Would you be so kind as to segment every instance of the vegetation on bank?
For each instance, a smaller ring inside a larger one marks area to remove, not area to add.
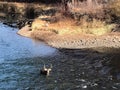
[[[32,24],[32,29],[33,33],[37,31],[38,31],[40,32],[38,33],[42,33],[40,31],[52,32],[59,35],[70,34],[81,34],[79,33],[87,34],[102,35],[106,33],[110,33],[111,32],[114,27],[115,29],[115,24],[107,24],[104,22],[99,20],[93,19],[93,21],[89,22],[85,21],[84,17],[81,21],[78,22],[77,20],[77,22],[69,18],[65,18],[62,20],[58,21],[54,23],[49,23],[51,22],[41,20],[38,18],[37,20],[36,18]]]
[[[44,16],[41,18],[39,17],[33,21],[32,25],[32,29],[33,33],[38,32],[36,33],[38,34],[32,34],[33,35],[40,35],[39,32],[42,33],[39,31],[45,32],[45,31],[50,33],[54,33],[59,35],[70,34],[78,34],[82,33],[85,34],[102,35],[108,33],[109,33],[116,30],[117,24],[114,24],[113,21],[115,17],[119,18],[119,14],[120,12],[116,9],[118,9],[115,4],[118,3],[120,4],[120,0],[114,1],[111,0],[106,2],[103,0],[74,0],[70,1],[62,0],[62,4],[59,4],[58,11],[55,15],[50,17],[51,16]],[[112,2],[113,4],[113,5],[111,4]],[[118,21],[117,23],[119,23]],[[36,36],[38,37],[40,36]]]
[[[113,1],[112,1],[108,4],[111,4],[109,6],[112,12],[112,14],[114,14],[119,17],[120,17],[120,0],[115,0]]]
[[[50,7],[47,10],[39,9],[43,6],[40,6],[43,4],[37,4],[40,2],[46,1],[47,2],[46,0],[37,0],[33,1],[31,0],[32,3],[32,4],[29,5],[27,4],[30,0],[0,0],[0,1],[19,2],[26,2],[26,3],[25,5],[16,3],[16,7],[22,6],[27,7],[19,10],[25,10],[23,11],[22,11],[23,17],[25,16],[29,18],[27,19],[36,18],[33,22],[31,28],[33,32],[33,33],[39,30],[40,31],[47,31],[52,32],[59,35],[66,34],[77,34],[82,33],[87,34],[102,35],[106,33],[109,33],[116,30],[119,30],[119,28],[118,28],[116,29],[117,25],[119,27],[119,25],[120,21],[113,23],[113,22],[117,17],[118,19],[119,20],[120,16],[120,9],[119,11],[120,4],[120,0],[57,0],[54,2],[54,0],[49,0],[49,4],[54,3],[55,8],[53,15]],[[8,11],[9,15],[13,16],[13,12],[20,11],[12,7],[15,7],[13,6],[7,7],[10,7],[6,10],[6,8],[4,11]],[[44,7],[48,8],[47,7],[46,4]],[[34,3],[34,5],[33,2],[38,2],[36,3]],[[0,7],[2,7],[1,5]],[[40,8],[38,8],[39,6]],[[12,10],[13,9],[15,10]],[[13,11],[10,11],[11,10]],[[24,12],[24,15],[23,13]]]
[[[4,2],[0,1],[0,19],[3,23],[8,25],[12,27],[18,27],[19,29],[23,27],[29,22],[34,21],[32,20],[40,15],[47,14],[49,11],[49,14],[54,13],[56,10],[55,6],[51,4],[50,4],[46,6],[46,4],[40,3],[25,3],[21,2],[23,3],[19,2]]]

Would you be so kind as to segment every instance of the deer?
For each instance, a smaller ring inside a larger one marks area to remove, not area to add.
[[[46,68],[45,63],[43,67],[40,71],[40,74],[43,75],[49,76],[50,72],[52,69],[52,63],[49,68]]]

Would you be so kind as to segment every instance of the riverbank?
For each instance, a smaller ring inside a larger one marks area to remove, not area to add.
[[[61,35],[54,33],[56,32],[37,30],[39,31],[35,31],[35,32],[30,30],[31,28],[27,26],[23,27],[20,31],[19,29],[18,34],[31,38],[33,38],[43,41],[49,45],[56,48],[63,49],[91,49],[96,50],[102,52],[106,51],[107,52],[117,52],[117,54],[120,50],[119,51],[120,45],[120,33],[118,32],[113,32],[106,34],[98,36],[91,34],[65,34]]]
[[[84,24],[83,26],[80,26],[78,25],[82,23],[77,23],[73,20],[72,19],[68,19],[58,14],[57,16],[53,15],[53,16],[50,14],[56,14],[56,7],[51,5],[47,6],[43,4],[21,3],[15,3],[9,2],[11,3],[5,2],[0,2],[1,12],[3,13],[0,13],[1,16],[0,17],[6,18],[8,24],[12,22],[14,22],[14,20],[22,19],[25,20],[24,24],[26,24],[26,18],[28,18],[28,20],[32,18],[33,22],[31,27],[30,28],[27,24],[26,26],[22,25],[24,27],[18,31],[18,34],[31,38],[37,39],[43,41],[49,45],[56,48],[63,49],[63,48],[68,49],[89,49],[94,48],[95,50],[99,48],[100,51],[107,49],[105,48],[109,48],[110,51],[112,47],[113,48],[115,49],[114,51],[118,50],[119,47],[120,49],[120,41],[119,32],[113,32],[111,31],[114,26],[115,25],[104,25],[102,22],[98,21],[93,21],[93,23],[88,23],[89,25],[84,28]],[[84,16],[83,18],[83,23],[86,24],[86,22],[84,22]],[[95,24],[99,25],[94,28],[93,26],[97,25]],[[42,18],[43,21],[39,20]],[[37,19],[35,19],[33,18],[37,17]],[[75,24],[79,24],[77,25],[75,27]],[[44,15],[41,14],[45,13],[44,14]],[[45,17],[46,15],[47,17],[47,18]],[[92,30],[91,28],[92,26]],[[16,19],[17,18],[19,19]],[[45,22],[46,21],[48,22]],[[87,27],[89,28],[86,28]],[[79,30],[80,29],[82,30]]]
[[[114,24],[108,25],[110,24],[104,25],[106,24],[101,23],[101,21],[94,21],[90,23],[84,22],[83,23],[90,25],[88,26],[80,25],[76,25],[76,24],[75,20],[68,18],[65,17],[57,13],[56,17],[55,16],[51,17],[46,16],[40,17],[39,17],[33,21],[31,26],[30,27],[27,25],[20,30],[19,29],[18,34],[31,38],[37,39],[44,42],[49,45],[56,48],[61,49],[91,49],[96,50],[102,52],[106,51],[107,52],[116,52],[116,49],[119,53],[120,43],[120,34],[118,31],[120,30],[116,30],[116,32],[111,31],[115,26]],[[57,18],[58,21],[52,22]],[[49,21],[46,21],[47,20]]]

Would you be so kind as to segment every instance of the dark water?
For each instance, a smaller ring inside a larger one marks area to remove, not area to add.
[[[6,26],[2,24],[0,24],[0,90],[120,90],[120,57],[119,53],[117,54],[112,54],[100,53],[91,51],[79,50],[57,50],[48,46],[41,42],[37,43],[30,39],[23,37],[20,36],[16,34],[17,29],[14,29]],[[51,63],[53,67],[52,71],[48,77],[40,75],[39,71],[43,66],[45,63],[47,67],[49,67]]]

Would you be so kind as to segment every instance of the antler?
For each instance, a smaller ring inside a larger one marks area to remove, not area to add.
[[[46,69],[45,63],[44,65],[44,69]]]

